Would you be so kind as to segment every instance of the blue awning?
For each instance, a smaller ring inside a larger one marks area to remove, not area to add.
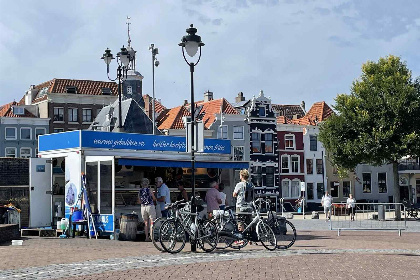
[[[130,159],[119,159],[118,161],[119,165],[143,166],[158,167],[178,167],[183,168],[181,167],[190,168],[191,166],[191,161],[174,161],[152,160]],[[210,168],[233,169],[246,169],[250,166],[248,162],[234,162],[236,161],[228,162],[205,162],[195,161],[195,168]]]

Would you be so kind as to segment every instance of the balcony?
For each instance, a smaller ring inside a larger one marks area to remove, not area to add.
[[[407,161],[401,161],[403,162],[399,162],[398,169],[398,171],[402,171],[413,170],[420,171],[420,164],[416,163],[417,162]]]

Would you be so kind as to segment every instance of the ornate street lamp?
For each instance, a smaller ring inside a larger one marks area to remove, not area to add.
[[[152,73],[153,87],[152,106],[152,113],[153,131],[153,135],[157,134],[156,133],[155,128],[155,118],[156,120],[155,113],[155,80],[154,76],[155,70],[154,68],[159,66],[160,63],[159,62],[156,57],[157,54],[159,53],[157,48],[154,47],[154,44],[151,44],[150,48],[149,46],[149,50],[151,50],[152,56],[152,69],[153,69]]]
[[[190,28],[186,29],[187,35],[183,36],[183,37],[179,46],[181,46],[184,59],[190,67],[191,79],[191,131],[191,162],[192,174],[191,178],[192,190],[191,213],[196,213],[195,192],[195,157],[194,153],[196,148],[195,145],[194,133],[195,125],[195,113],[194,90],[194,77],[193,75],[194,71],[194,67],[199,63],[201,56],[201,47],[205,45],[201,40],[200,36],[196,35],[197,29],[193,27],[191,23]],[[199,54],[198,58],[196,62],[190,61],[185,57],[185,51],[190,58],[194,58],[197,53],[199,49]],[[196,252],[196,244],[193,240],[197,239],[193,238],[191,244],[191,251]]]
[[[107,48],[101,59],[103,59],[107,66],[107,76],[110,81],[116,81],[118,78],[118,84],[119,106],[119,117],[118,115],[119,120],[118,125],[116,131],[119,132],[123,132],[124,130],[122,124],[122,111],[121,107],[122,89],[122,85],[123,79],[127,78],[127,70],[128,72],[130,62],[135,61],[135,58],[133,52],[131,52],[131,46],[129,50],[123,46],[117,54],[117,61],[118,65],[117,70],[117,76],[114,80],[109,77],[109,66],[111,62],[114,58],[112,54],[110,49]]]

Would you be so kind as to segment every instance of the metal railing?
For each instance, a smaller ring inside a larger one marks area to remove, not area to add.
[[[354,221],[351,220],[350,211],[347,207],[346,203],[333,203],[331,208],[330,223],[329,225],[331,230],[337,230],[338,236],[340,236],[340,230],[397,230],[400,237],[401,235],[401,231],[407,229],[407,215],[405,207],[402,203],[355,203],[355,210]]]

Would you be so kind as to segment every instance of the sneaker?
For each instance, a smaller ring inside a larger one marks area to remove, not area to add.
[[[245,243],[241,240],[239,241],[234,241],[233,245],[234,244],[236,246],[241,246]]]

